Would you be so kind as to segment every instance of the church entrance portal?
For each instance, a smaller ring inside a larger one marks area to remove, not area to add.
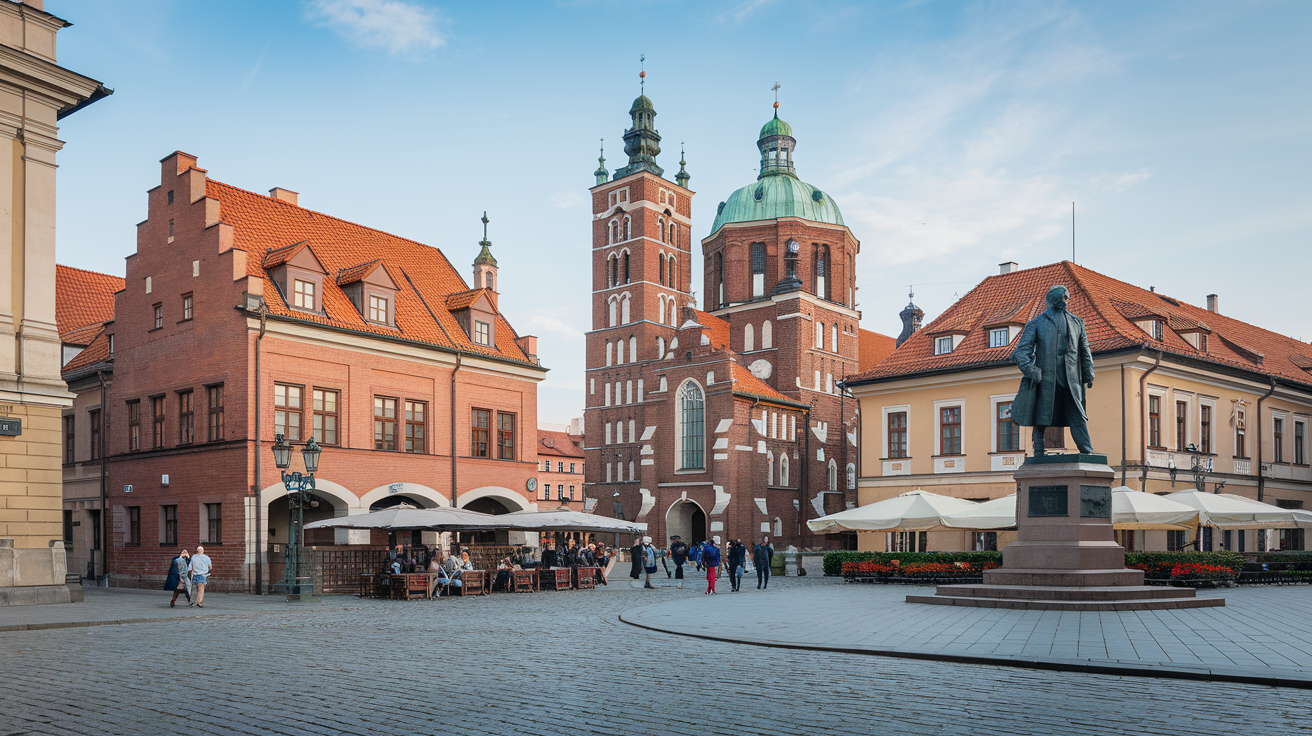
[[[667,540],[652,540],[662,546],[669,543],[669,537],[679,535],[685,543],[691,546],[706,539],[706,515],[699,505],[690,501],[680,501],[671,506],[666,515],[666,528]]]

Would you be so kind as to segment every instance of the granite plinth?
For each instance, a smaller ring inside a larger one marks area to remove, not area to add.
[[[1198,599],[1191,588],[1145,587],[1143,571],[1124,568],[1124,548],[1115,542],[1111,520],[1111,487],[1116,477],[1101,454],[1080,453],[1031,457],[1014,472],[1017,485],[1017,539],[1003,549],[1003,567],[985,571],[983,584],[939,586],[935,595],[908,595],[907,602],[947,605],[1046,610],[1084,610],[1117,611],[1202,607],[1224,605],[1224,598]]]

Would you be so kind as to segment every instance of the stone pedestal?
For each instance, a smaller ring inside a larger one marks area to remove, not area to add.
[[[1143,586],[1144,572],[1124,568],[1124,548],[1115,543],[1111,519],[1111,490],[1115,476],[1102,454],[1065,454],[1030,458],[1013,474],[1018,484],[1016,540],[1004,548],[1002,568],[985,571],[983,585],[941,585],[934,596],[908,596],[908,602],[1044,610],[1137,610],[1225,605],[1222,598],[1197,599],[1192,588]]]

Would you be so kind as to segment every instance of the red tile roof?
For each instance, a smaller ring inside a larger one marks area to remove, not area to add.
[[[68,377],[80,369],[105,360],[109,358],[108,345],[108,340],[103,327],[101,327],[90,344],[71,359],[61,370],[63,376]]]
[[[990,349],[981,314],[992,315],[1020,301],[1028,299],[1029,306],[1015,316],[1025,322],[1047,309],[1044,296],[1051,285],[1062,284],[1070,291],[1069,309],[1084,320],[1093,354],[1135,349],[1154,350],[1312,386],[1312,351],[1311,345],[1157,293],[1148,291],[1072,263],[1064,262],[988,277],[935,320],[917,332],[878,365],[846,380],[850,385],[916,374],[1009,363],[1015,344]],[[932,334],[944,331],[940,325],[966,325],[970,328],[958,347],[948,354],[934,356]],[[1201,326],[1211,330],[1205,352],[1193,347],[1175,330],[1196,331]],[[1155,339],[1133,321],[1160,317],[1168,322],[1160,341]]]
[[[491,302],[491,295],[489,290],[485,288],[478,288],[448,295],[445,302],[447,310],[456,311],[467,309],[477,301],[480,296],[487,294]]]
[[[730,324],[726,321],[709,313],[693,309],[697,323],[706,328],[702,333],[709,338],[711,347],[718,348],[728,348],[730,344]]]
[[[773,402],[799,406],[807,406],[799,401],[786,397],[755,376],[746,368],[734,362],[730,362],[731,370],[731,379],[733,383],[733,390],[735,394],[747,396]]]
[[[896,338],[867,330],[858,328],[858,351],[859,357],[858,370],[863,372],[873,367],[892,353],[896,346]]]
[[[84,330],[89,327],[97,328],[105,322],[114,319],[114,293],[123,289],[125,283],[123,278],[62,265],[56,265],[56,323],[62,341],[88,345],[99,329]],[[65,340],[66,334],[77,340]]]
[[[516,344],[517,334],[503,316],[496,319],[495,347],[477,345],[464,332],[446,306],[448,295],[470,289],[440,249],[209,179],[206,184],[206,195],[220,201],[221,220],[233,227],[233,248],[246,251],[248,275],[266,279],[265,298],[269,314],[393,337],[399,336],[420,343],[503,358],[539,368]],[[340,287],[325,282],[322,297],[322,315],[291,310],[266,275],[266,268],[291,258],[299,249],[289,247],[305,241],[329,275],[373,260],[382,260],[400,288],[396,296],[395,315],[396,329],[366,322]]]
[[[583,459],[584,453],[581,444],[583,438],[579,435],[571,435],[567,432],[549,431],[539,429],[537,453],[540,456],[550,456]]]
[[[367,276],[379,265],[379,259],[374,259],[358,265],[339,270],[336,276],[335,280],[338,285],[342,286],[354,283],[363,279]]]

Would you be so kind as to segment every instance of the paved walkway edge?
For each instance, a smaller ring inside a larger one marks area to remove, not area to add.
[[[618,618],[623,623],[647,630],[699,639],[764,647],[959,663],[1111,675],[1241,683],[1277,687],[1312,689],[1312,678],[1300,672],[1279,670],[1288,674],[1283,677],[1256,673],[1228,672],[1204,667],[1190,668],[1168,663],[1132,663],[1108,661],[968,655],[859,647],[845,647],[722,636],[663,628],[643,623],[631,617],[647,607],[622,612]]]

